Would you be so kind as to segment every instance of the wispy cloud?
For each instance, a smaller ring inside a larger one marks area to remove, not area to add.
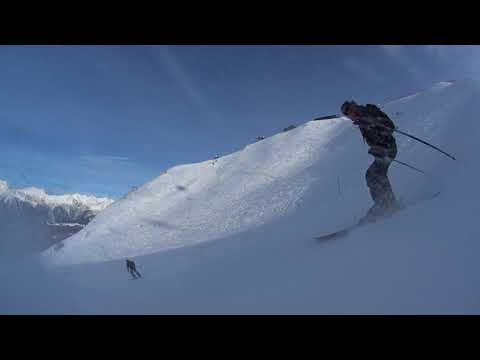
[[[365,62],[361,62],[353,58],[347,58],[343,63],[346,68],[355,74],[359,74],[364,77],[369,79],[369,81],[381,82],[385,79],[375,70],[375,68],[369,64]]]
[[[81,156],[80,159],[86,162],[95,163],[101,163],[105,164],[106,163],[111,164],[119,161],[123,162],[131,160],[127,157],[113,156],[104,155],[102,156]]]
[[[382,45],[383,50],[390,56],[393,57],[401,57],[405,56],[403,54],[406,50],[406,46],[402,45]]]
[[[83,182],[85,185],[90,184],[90,188],[96,189],[96,193],[114,196],[124,194],[129,191],[132,187],[137,187],[142,185],[146,182],[160,175],[160,169],[155,169],[138,162],[132,158],[120,156],[108,155],[84,155],[73,161],[70,177],[77,174],[77,182]]]
[[[442,60],[446,60],[451,52],[452,48],[451,46],[441,45],[425,45],[424,48],[425,52],[430,55]]]
[[[445,68],[445,72],[454,77],[459,78],[465,78],[469,77],[476,78],[480,78],[480,69],[478,65],[480,61],[480,45],[427,45],[423,47],[426,55],[430,57],[430,59]]]
[[[206,98],[202,94],[197,85],[196,85],[186,69],[182,66],[180,61],[169,47],[165,46],[159,47],[148,47],[151,57],[167,69],[183,90],[192,103],[199,107],[209,115],[220,119],[220,115],[210,106]]]
[[[422,77],[422,72],[419,68],[416,62],[412,59],[408,53],[410,46],[400,45],[382,45],[381,47],[386,55],[389,57],[405,70],[415,77]]]
[[[89,155],[79,157],[79,169],[82,173],[91,175],[112,174],[118,174],[124,177],[131,175],[140,166],[136,162],[127,157],[104,155]]]

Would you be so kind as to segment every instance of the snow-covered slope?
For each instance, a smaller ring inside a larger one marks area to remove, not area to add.
[[[80,232],[64,241],[61,249],[49,248],[41,257],[47,265],[77,265],[46,268],[36,283],[2,289],[12,297],[0,303],[5,312],[90,313],[480,313],[480,266],[478,260],[480,231],[477,225],[480,171],[476,158],[480,127],[476,114],[480,97],[480,83],[469,80],[438,84],[423,92],[388,103],[383,107],[399,128],[426,140],[455,155],[458,160],[454,161],[424,145],[397,134],[398,159],[423,169],[428,177],[397,164],[391,166],[390,178],[397,196],[406,200],[422,198],[441,190],[440,196],[413,206],[385,221],[359,229],[346,238],[322,244],[315,242],[312,237],[351,224],[372,205],[363,174],[372,160],[357,128],[344,118],[312,122],[248,146],[241,151],[221,158],[214,164],[207,162],[176,167],[107,208]],[[124,266],[124,257],[134,257],[144,279],[130,282]],[[41,282],[56,296],[47,295],[39,302],[26,301],[23,295],[36,290]],[[23,276],[27,278],[34,273],[27,268]]]
[[[115,204],[100,215],[86,229],[65,242],[61,251],[53,254],[53,261],[61,263],[74,263],[111,260],[152,253],[163,250],[231,236],[291,215],[302,213],[304,218],[313,220],[308,226],[311,231],[319,231],[347,223],[366,210],[371,205],[363,174],[370,160],[357,129],[344,117],[331,120],[312,122],[248,146],[243,150],[216,160],[175,167]],[[460,150],[446,142],[452,116],[469,104],[463,93],[456,99],[458,91],[450,91],[451,83],[438,83],[426,92],[390,103],[384,109],[389,113],[402,112],[402,117],[395,120],[398,126],[454,151]],[[434,182],[397,165],[392,168],[393,182],[400,196],[409,197],[428,195],[432,186],[439,188],[443,175],[439,174]],[[448,159],[419,144],[415,144],[408,138],[398,137],[400,159],[411,163],[431,172],[438,166],[449,166]],[[463,83],[464,91],[469,91],[474,84]],[[449,100],[445,103],[439,103],[443,96]],[[301,206],[306,200],[309,206]]]
[[[244,150],[218,159],[215,163],[208,161],[196,164],[178,166],[170,169],[166,173],[115,203],[98,216],[90,226],[64,243],[62,250],[54,255],[55,261],[69,263],[102,261],[152,253],[162,250],[225,237],[260,226],[296,210],[306,192],[315,180],[314,173],[307,171],[325,155],[324,149],[329,138],[342,128],[338,127],[341,119],[318,126],[309,125],[248,146]]]
[[[61,240],[83,228],[94,216],[114,201],[110,199],[77,194],[59,195],[49,195],[44,190],[36,188],[11,189],[5,181],[0,181],[0,251],[2,255],[11,255],[17,253],[26,253],[45,249],[57,241]]]

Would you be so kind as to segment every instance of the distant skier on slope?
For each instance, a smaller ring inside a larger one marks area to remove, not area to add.
[[[134,278],[141,277],[141,274],[137,271],[136,266],[134,262],[128,259],[126,259],[126,264],[127,270],[133,277]]]
[[[395,126],[391,119],[375,105],[369,104],[362,106],[357,104],[353,101],[347,101],[342,105],[341,110],[344,115],[353,121],[354,124],[359,126],[362,135],[369,148],[368,153],[374,156],[374,160],[366,172],[366,180],[374,204],[367,214],[360,222],[374,221],[376,217],[386,214],[399,208],[389,180],[387,174],[389,166],[397,154],[397,148],[393,133]]]

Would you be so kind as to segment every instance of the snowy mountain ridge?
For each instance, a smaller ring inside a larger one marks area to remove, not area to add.
[[[0,181],[0,247],[3,255],[17,253],[27,253],[45,249],[53,244],[70,236],[82,229],[88,223],[101,211],[113,203],[113,200],[106,198],[99,198],[78,194],[56,195],[49,195],[44,190],[33,187],[21,189],[11,189],[5,181]]]
[[[101,211],[114,202],[114,200],[105,197],[101,198],[89,195],[75,194],[53,195],[45,193],[45,190],[34,187],[30,187],[18,189],[9,188],[7,181],[0,180],[0,198],[11,201],[14,197],[15,198],[21,201],[26,201],[35,206],[41,204],[49,207],[62,206],[77,206],[81,205],[87,207],[93,211]]]

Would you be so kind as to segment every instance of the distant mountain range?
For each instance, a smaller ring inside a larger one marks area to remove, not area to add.
[[[78,232],[87,224],[101,211],[111,204],[114,200],[107,198],[100,198],[78,194],[58,195],[49,195],[44,190],[32,187],[21,189],[10,188],[6,182],[0,180],[0,255],[21,254],[42,250]]]

